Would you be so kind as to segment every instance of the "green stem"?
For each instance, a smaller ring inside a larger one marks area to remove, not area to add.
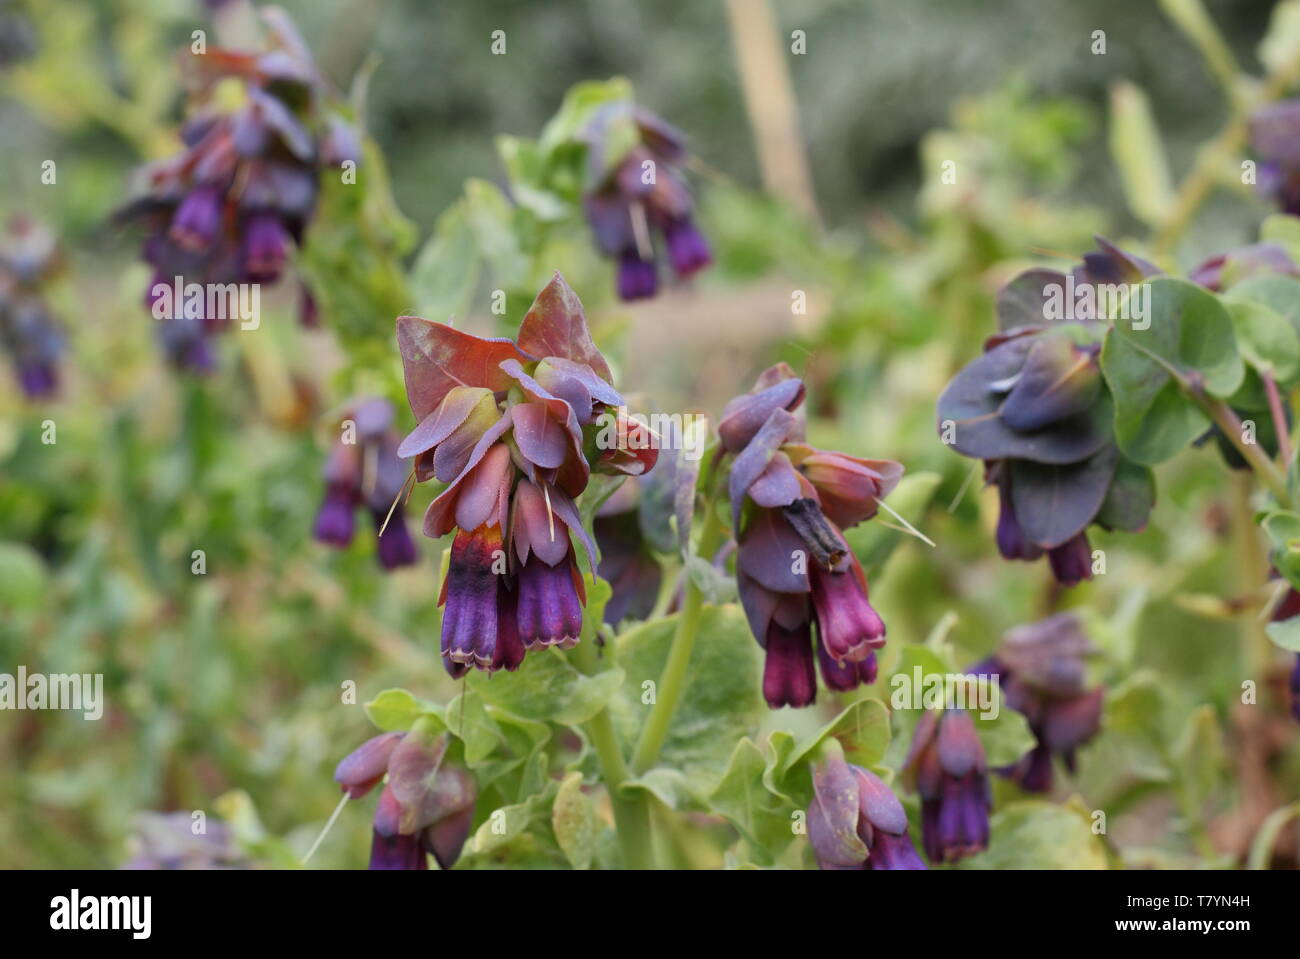
[[[703,593],[689,574],[686,578],[683,605],[678,615],[675,632],[668,658],[656,689],[656,700],[633,754],[632,767],[634,773],[640,775],[652,768],[662,746],[684,688],[687,671],[693,651],[703,607]],[[707,560],[717,547],[722,531],[710,499],[705,503],[704,524],[697,555]]]
[[[1245,442],[1242,436],[1242,423],[1234,411],[1222,400],[1210,396],[1201,389],[1190,387],[1187,393],[1217,425],[1226,438],[1246,461],[1260,481],[1268,488],[1282,506],[1290,506],[1290,499],[1284,475],[1258,444]]]
[[[615,821],[615,827],[625,866],[630,869],[653,869],[654,864],[649,806],[644,793],[640,791],[628,796],[621,789],[629,774],[607,706],[603,708],[583,726],[597,753]],[[579,668],[588,676],[599,670],[594,641],[586,639],[573,650],[573,656]]]

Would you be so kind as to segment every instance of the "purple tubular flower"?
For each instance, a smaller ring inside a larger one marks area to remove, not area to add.
[[[356,502],[356,491],[350,484],[336,483],[328,486],[314,526],[314,536],[318,541],[340,548],[346,548],[353,540],[355,526],[354,513]]]
[[[333,778],[351,798],[359,798],[365,795],[379,783],[387,772],[389,761],[394,750],[406,734],[399,731],[385,733],[368,740],[338,763]]]
[[[996,541],[1000,554],[1005,558],[1011,560],[1034,560],[1040,558],[1043,552],[1041,548],[1027,540],[1016,516],[1013,502],[1011,497],[1009,480],[1003,478],[998,484],[1000,507],[999,518],[996,531]]]
[[[989,833],[988,817],[991,800],[983,749],[969,713],[955,708],[926,712],[918,723],[903,771],[919,792],[922,802],[922,834],[924,850],[932,862],[952,862],[987,848]]]
[[[500,528],[483,526],[470,532],[460,531],[453,542],[448,573],[444,585],[442,602],[444,606],[441,640],[441,652],[444,659],[455,664],[488,668],[495,662],[498,631],[498,590],[502,574],[495,568],[499,557],[504,556]]]
[[[525,649],[530,650],[553,645],[569,649],[578,642],[582,627],[582,604],[578,592],[576,568],[570,552],[558,565],[551,566],[534,554],[527,559],[519,569],[517,585],[518,594],[516,616],[519,637]]]
[[[242,272],[247,281],[273,283],[278,279],[286,262],[289,236],[277,214],[263,211],[249,217],[244,240]]]
[[[630,250],[623,253],[619,259],[617,271],[617,289],[620,300],[629,301],[653,297],[657,291],[658,280],[655,262],[642,260],[635,250]]]
[[[415,564],[419,558],[403,512],[400,508],[394,510],[390,519],[386,509],[373,509],[372,514],[378,538],[377,552],[378,560],[383,568],[390,571],[401,567]]]
[[[664,234],[670,263],[677,274],[682,277],[688,276],[709,265],[712,261],[709,245],[688,216],[667,222],[664,227]]]
[[[1081,532],[1061,546],[1047,550],[1050,567],[1057,581],[1066,586],[1073,586],[1085,579],[1092,579],[1092,553],[1086,532]]]
[[[819,641],[816,645],[817,658],[823,681],[828,688],[842,692],[854,690],[860,685],[869,685],[875,682],[878,672],[877,658],[873,650],[863,661],[838,663],[827,652],[825,644]]]
[[[816,685],[810,630],[808,623],[789,631],[774,620],[768,625],[763,681],[763,694],[770,708],[776,709],[785,706],[800,708],[810,705],[815,701]]]
[[[222,190],[212,184],[205,184],[196,187],[189,192],[178,206],[170,224],[169,237],[180,249],[193,253],[204,253],[211,247],[222,225],[224,195]]]
[[[851,569],[843,572],[828,571],[815,563],[810,566],[811,595],[816,614],[819,637],[829,656],[837,664],[862,662],[885,643],[885,625],[868,600],[865,578],[854,558]]]
[[[824,870],[869,869],[926,869],[908,835],[908,819],[899,800],[881,779],[866,769],[833,757],[812,765],[813,797],[807,814],[808,837],[819,867]]]

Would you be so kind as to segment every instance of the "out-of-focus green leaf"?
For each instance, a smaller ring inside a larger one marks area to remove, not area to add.
[[[989,847],[987,851],[960,861],[956,867],[963,869],[1047,869],[1100,870],[1108,868],[1104,848],[1099,837],[1093,833],[1090,822],[1073,809],[1041,801],[1030,800],[1011,803],[994,813],[990,820],[991,831]]]
[[[582,790],[582,774],[573,771],[563,779],[556,794],[552,809],[552,827],[557,841],[566,858],[575,869],[585,869],[590,867],[594,853],[599,824],[592,801]]]
[[[1110,90],[1110,149],[1121,179],[1127,204],[1134,215],[1150,226],[1157,226],[1165,220],[1173,203],[1174,195],[1162,141],[1146,94],[1138,87],[1126,81],[1117,81]]]

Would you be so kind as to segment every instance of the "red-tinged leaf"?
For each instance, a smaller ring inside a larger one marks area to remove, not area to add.
[[[402,316],[397,319],[397,340],[401,354],[408,399],[417,419],[422,420],[435,410],[447,394],[457,386],[477,387],[495,391],[507,389],[511,380],[500,367],[503,360],[524,358],[512,341],[502,338],[485,339],[458,330],[447,325],[412,316]]]
[[[522,321],[518,337],[518,348],[536,358],[558,357],[586,365],[607,382],[612,382],[612,375],[605,360],[592,341],[580,299],[557,271],[552,280],[539,294]]]

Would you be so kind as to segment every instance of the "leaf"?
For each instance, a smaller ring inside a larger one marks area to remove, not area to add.
[[[520,349],[536,358],[559,357],[588,366],[607,383],[612,381],[612,374],[605,360],[592,341],[581,301],[558,271],[538,295],[522,321],[517,340]]]
[[[678,809],[697,799],[693,783],[680,771],[664,767],[657,767],[636,778],[624,780],[620,788],[624,790],[639,789],[650,793],[670,809]]]
[[[582,774],[576,771],[567,774],[560,784],[553,804],[551,822],[556,839],[566,858],[575,869],[586,869],[590,867],[594,853],[598,829],[598,823],[592,801],[582,790]]]
[[[1271,543],[1270,559],[1275,569],[1294,587],[1300,589],[1300,514],[1285,510],[1273,510],[1262,515],[1258,521]]]
[[[1270,640],[1281,649],[1291,652],[1300,654],[1300,615],[1285,620],[1269,623],[1266,627],[1266,632]]]
[[[462,316],[468,308],[478,278],[479,256],[474,234],[467,220],[463,201],[450,206],[439,218],[432,235],[421,248],[408,276],[418,314],[436,317]]]
[[[1271,372],[1280,383],[1292,382],[1300,373],[1300,333],[1288,318],[1259,300],[1251,298],[1240,288],[1249,286],[1252,281],[1245,281],[1224,299],[1233,322],[1238,346],[1244,359],[1260,372]],[[1300,283],[1294,283],[1296,296],[1300,298]],[[1300,310],[1300,300],[1295,307]]]
[[[1141,531],[1146,525],[1154,505],[1156,493],[1154,472],[1147,467],[1134,463],[1121,455],[1113,479],[1095,519],[1097,523],[1107,529],[1117,529],[1132,532]]]
[[[1063,302],[1066,275],[1058,271],[1038,268],[1025,271],[1016,276],[998,291],[996,303],[999,330],[1007,331],[1025,327],[1042,326],[1047,320],[1047,302],[1050,296],[1060,296]],[[1053,287],[1060,288],[1053,294],[1048,291]]]
[[[1148,282],[1148,328],[1135,330],[1133,322],[1116,322],[1106,335],[1100,363],[1115,403],[1115,435],[1124,454],[1136,462],[1151,466],[1169,458],[1207,430],[1210,421],[1184,392],[1179,382],[1199,378],[1209,394],[1220,397],[1231,396],[1241,384],[1246,370],[1237,349],[1231,317],[1217,297],[1187,281],[1159,276]]]
[[[1102,841],[1092,832],[1091,823],[1074,809],[1036,800],[1009,803],[990,818],[991,834],[988,851],[960,860],[955,867],[962,869],[1041,869],[1100,870],[1108,868]]]
[[[1011,493],[1016,515],[1027,538],[1044,549],[1056,548],[1071,539],[1090,524],[1100,509],[1113,479],[1119,452],[1110,445],[1084,461],[1074,464],[1042,464],[1024,460],[1011,460]]]
[[[658,765],[680,770],[700,794],[709,792],[720,778],[736,742],[755,728],[768,711],[761,694],[761,651],[750,633],[747,621],[737,604],[703,607],[697,633],[681,697],[658,757]],[[642,702],[646,682],[659,683],[677,625],[677,616],[637,625],[616,639],[617,662],[626,675],[622,689],[609,705],[622,740],[629,745],[637,739],[653,705]]]
[[[544,651],[535,651],[528,655],[517,672],[502,672],[492,676],[475,671],[466,680],[488,704],[525,719],[554,722],[566,725],[580,725],[593,717],[609,700],[624,681],[624,672],[617,667],[588,677],[574,668],[559,650],[552,647]]]
[[[1140,88],[1126,81],[1117,81],[1110,89],[1110,116],[1109,147],[1119,173],[1127,204],[1135,216],[1149,226],[1155,227],[1163,223],[1173,205],[1174,195],[1162,141],[1147,96]]]
[[[1203,704],[1194,710],[1172,752],[1185,814],[1196,821],[1203,816],[1202,808],[1218,784],[1219,772],[1225,757],[1223,737],[1214,708],[1211,704]]]
[[[969,710],[984,749],[987,766],[994,769],[1015,764],[1036,746],[1036,738],[1025,716],[1003,704],[995,716],[987,716],[975,709]]]
[[[39,608],[48,594],[48,576],[44,562],[36,551],[22,543],[0,542],[0,608],[13,611]]]
[[[1142,670],[1132,675],[1106,696],[1101,736],[1097,745],[1113,752],[1112,765],[1142,779],[1158,782],[1167,782],[1171,775],[1169,765],[1165,758],[1162,719],[1164,696],[1159,677],[1150,670]]]
[[[493,266],[496,282],[505,289],[514,289],[524,286],[528,280],[528,258],[521,249],[517,236],[514,207],[499,187],[485,180],[470,178],[465,185],[465,219],[474,236],[479,253]]]
[[[773,782],[780,784],[801,764],[813,760],[821,744],[830,737],[840,742],[846,762],[868,768],[878,765],[883,759],[890,743],[890,729],[889,712],[879,700],[868,698],[850,704],[834,718],[810,736],[798,741],[774,770]]]
[[[397,342],[401,353],[407,394],[413,412],[418,420],[424,420],[454,387],[463,386],[486,388],[495,392],[508,389],[513,381],[499,365],[507,359],[525,360],[512,341],[502,338],[481,338],[446,325],[415,316],[400,316],[397,320]]]
[[[1015,431],[999,416],[1007,394],[1025,366],[1027,357],[1038,336],[1022,336],[999,344],[966,365],[947,386],[938,401],[938,417],[941,428],[950,421],[954,426],[954,449],[967,456],[985,459],[1018,458],[1047,463],[1076,463],[1097,452],[1109,439],[1111,411],[1108,397],[1103,393],[1089,410],[1035,430]]]
[[[749,738],[742,738],[735,746],[722,776],[707,798],[710,808],[733,825],[749,845],[755,858],[765,864],[771,863],[794,837],[793,829],[795,806],[786,798],[774,794],[763,785],[766,761],[761,751]]]
[[[382,731],[409,730],[417,720],[426,715],[440,716],[442,707],[437,704],[418,699],[406,689],[392,688],[381,692],[364,706],[367,716],[374,725]]]
[[[448,730],[464,742],[465,761],[471,766],[480,763],[492,754],[503,739],[503,734],[486,710],[483,700],[474,690],[467,688],[449,703],[442,714]]]

